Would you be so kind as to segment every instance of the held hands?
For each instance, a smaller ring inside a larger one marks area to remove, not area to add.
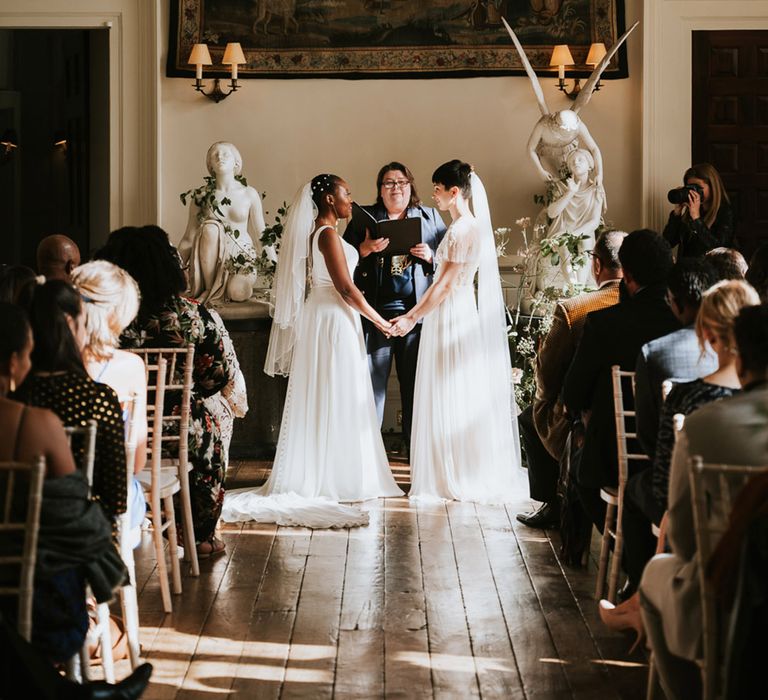
[[[432,261],[433,254],[431,248],[425,243],[420,243],[409,249],[411,255],[415,257],[423,260],[429,263]]]
[[[380,320],[373,323],[385,336],[390,337],[392,334],[392,323],[382,318]]]
[[[370,230],[366,227],[365,238],[360,244],[359,249],[360,258],[364,258],[373,253],[378,253],[384,251],[389,244],[389,238],[383,238],[375,239],[370,237]]]
[[[416,319],[411,317],[408,315],[404,315],[392,319],[391,327],[388,333],[388,337],[393,337],[404,336],[412,330],[416,323]]]

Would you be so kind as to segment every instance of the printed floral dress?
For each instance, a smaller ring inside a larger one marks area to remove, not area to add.
[[[196,542],[206,542],[212,538],[220,515],[224,493],[225,462],[223,452],[220,426],[205,404],[204,400],[222,390],[229,381],[229,369],[220,332],[207,309],[196,301],[182,297],[174,297],[156,313],[136,319],[124,332],[121,341],[122,348],[153,347],[184,347],[191,342],[195,347],[189,440],[189,458],[193,468],[190,474],[190,488]],[[166,398],[166,412],[180,413],[180,392],[169,392]],[[179,364],[174,381],[182,381],[183,365]],[[177,520],[181,509],[176,509]]]

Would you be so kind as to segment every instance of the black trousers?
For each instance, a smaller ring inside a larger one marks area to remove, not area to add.
[[[625,493],[622,523],[624,538],[622,565],[633,587],[637,589],[645,565],[655,553],[657,541],[651,530],[651,523],[659,524],[664,511],[657,503],[652,490],[652,468],[647,468],[629,478]]]
[[[406,336],[388,338],[367,320],[364,325],[364,331],[370,371],[376,408],[380,424],[382,423],[388,382],[394,358],[400,390],[402,409],[402,425],[404,438],[409,451],[412,425],[415,379],[421,328],[421,324],[417,324]],[[379,312],[387,319],[400,315],[405,311]]]
[[[553,503],[556,499],[557,484],[559,476],[559,463],[548,452],[542,442],[535,428],[532,415],[532,408],[530,404],[518,417],[518,423],[522,445],[526,456],[530,496],[534,500],[546,503]]]

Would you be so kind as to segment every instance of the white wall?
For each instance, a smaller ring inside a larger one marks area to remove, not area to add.
[[[437,165],[456,156],[473,163],[488,190],[495,226],[514,226],[515,219],[537,213],[531,197],[542,189],[525,152],[526,140],[540,115],[527,77],[424,80],[241,80],[242,89],[218,105],[193,91],[191,78],[161,78],[160,224],[178,241],[186,224],[186,214],[177,194],[201,183],[205,171],[204,158],[209,144],[219,139],[235,142],[244,157],[244,172],[250,183],[268,194],[264,205],[272,214],[284,199],[290,200],[298,186],[319,172],[332,171],[348,179],[355,197],[365,203],[375,198],[375,175],[381,164],[393,159],[403,160],[414,172],[422,198],[431,191],[430,175]],[[627,230],[641,226],[641,118],[642,24],[629,39],[629,80],[607,81],[581,114],[604,155],[609,221]],[[557,91],[554,78],[541,80],[551,110],[567,108],[571,102]],[[169,0],[160,0],[161,73],[166,61]],[[626,26],[642,18],[642,0],[626,0]]]

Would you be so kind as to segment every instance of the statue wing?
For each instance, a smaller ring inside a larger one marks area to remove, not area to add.
[[[570,108],[577,113],[589,102],[595,86],[600,79],[603,72],[614,55],[633,30],[638,26],[639,22],[635,22],[619,39],[607,53],[593,71],[589,78],[576,97],[573,106]]]
[[[546,103],[542,89],[537,77],[527,57],[523,48],[511,27],[503,16],[502,21],[513,41],[529,78],[541,112],[544,116],[548,115],[550,111]]]

